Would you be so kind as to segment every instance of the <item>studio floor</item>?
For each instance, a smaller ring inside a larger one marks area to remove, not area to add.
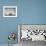
[[[46,41],[34,41],[32,42],[31,40],[25,41],[26,40],[21,40],[20,42],[20,46],[46,46]]]

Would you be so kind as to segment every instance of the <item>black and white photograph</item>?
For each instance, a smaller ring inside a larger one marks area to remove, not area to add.
[[[18,37],[19,39],[18,40],[20,44],[20,46],[30,46],[35,43],[38,44],[36,43],[46,42],[46,25],[37,25],[25,24],[21,24],[19,25],[18,26]]]
[[[17,6],[3,6],[3,17],[17,17]]]

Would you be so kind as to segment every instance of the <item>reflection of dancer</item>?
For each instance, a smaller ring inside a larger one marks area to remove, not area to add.
[[[13,40],[11,39],[15,40],[16,36],[16,34],[15,33],[11,33],[8,37],[9,40]]]
[[[14,41],[15,41],[16,37],[16,34],[14,33],[10,33],[8,37],[9,40]],[[9,41],[8,43],[8,46],[10,45]],[[11,43],[12,45],[14,44],[12,43]]]

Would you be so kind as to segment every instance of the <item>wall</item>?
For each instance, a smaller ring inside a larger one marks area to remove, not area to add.
[[[46,0],[7,0],[3,1],[5,0],[0,0],[0,44],[7,44],[8,42],[7,35],[8,37],[9,32],[12,32],[10,31],[15,32],[16,32],[17,35],[18,30],[17,29],[17,25],[20,24],[46,24]],[[17,18],[4,18],[3,15],[3,6],[6,5],[17,5],[18,7],[18,14],[17,12],[18,16]],[[16,42],[17,44],[17,39]]]
[[[0,0],[0,44],[7,44],[9,42],[8,37],[9,33],[12,32],[16,32],[16,36],[17,34],[18,30],[17,32],[17,27],[18,19],[14,17],[15,18],[10,17],[12,18],[9,18],[5,17],[7,18],[3,17],[3,6],[13,6],[11,5],[16,6],[14,5],[18,6],[18,0]],[[15,42],[18,43],[17,39],[19,38],[17,38]]]

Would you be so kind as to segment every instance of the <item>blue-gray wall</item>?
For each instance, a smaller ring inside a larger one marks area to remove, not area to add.
[[[16,32],[17,35],[18,30],[17,25],[20,24],[46,24],[46,0],[0,0],[0,45],[2,43],[6,44],[5,43],[7,44],[8,43],[8,39],[7,39],[9,32]],[[10,6],[8,5],[13,6],[15,6],[15,4],[18,8],[18,12],[17,13],[18,17],[17,18],[13,17],[15,18],[9,18],[11,17],[7,18],[7,16],[5,19],[3,16],[3,6],[7,6],[6,5]],[[16,42],[17,44],[17,39]]]

